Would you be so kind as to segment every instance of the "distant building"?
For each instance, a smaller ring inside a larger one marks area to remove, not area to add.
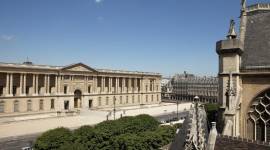
[[[153,73],[133,71],[114,70],[102,69],[95,69],[81,63],[74,64],[66,66],[59,66],[37,65],[28,62],[23,64],[5,63],[0,63],[0,116],[8,116],[33,114],[64,111],[75,110],[83,108],[89,109],[94,108],[113,108],[115,104],[116,107],[145,104],[153,104],[160,103],[161,99],[161,90],[160,85],[161,75],[157,73]]]
[[[208,103],[215,103],[217,102],[218,92],[218,78],[216,77],[202,77],[196,76],[192,74],[187,74],[185,71],[184,74],[177,74],[172,77],[174,78],[171,78],[170,82],[167,83],[166,86],[162,86],[162,93],[163,99],[177,100],[182,101],[192,101],[195,96],[199,97],[201,102]]]

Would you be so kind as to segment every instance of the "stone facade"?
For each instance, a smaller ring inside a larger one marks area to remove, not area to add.
[[[245,4],[245,0],[242,0],[243,4],[241,10],[239,39],[232,31],[234,31],[234,23],[231,23],[230,30],[226,40],[224,40],[217,42],[217,52],[219,56],[219,104],[221,105],[220,114],[222,116],[218,123],[220,131],[222,131],[223,135],[234,136],[238,136],[255,140],[270,142],[270,100],[268,96],[270,87],[270,54],[269,50],[270,46],[270,32],[269,28],[270,18],[270,4],[258,4],[246,7]]]
[[[216,77],[202,77],[196,76],[192,74],[187,74],[186,72],[183,74],[177,74],[163,87],[162,88],[164,89],[162,94],[165,98],[173,100],[186,101],[193,101],[194,97],[197,96],[200,98],[200,102],[207,103],[215,103],[217,102],[218,92],[218,78]]]
[[[43,112],[48,112],[67,111],[84,108],[94,108],[117,107],[135,105],[160,103],[161,99],[161,75],[156,73],[138,72],[115,70],[95,69],[81,63],[74,64],[62,67],[60,66],[35,65],[30,62],[20,64],[0,63],[0,116],[5,116],[21,114],[31,114]]]

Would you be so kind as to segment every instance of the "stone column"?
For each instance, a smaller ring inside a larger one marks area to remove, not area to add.
[[[55,75],[55,94],[59,93],[58,92],[58,77],[59,76]]]
[[[13,95],[13,74],[11,72],[10,77],[10,83],[9,88],[10,86],[9,91],[10,89],[9,94],[12,95]]]
[[[4,94],[9,95],[11,95],[9,93],[10,83],[9,85],[10,80],[9,75],[7,72],[6,79],[6,93]]]
[[[39,75],[37,73],[36,78],[36,93],[38,96],[39,92],[39,81],[38,83],[39,79]]]
[[[119,85],[119,80],[118,76],[115,80],[115,93],[116,93],[120,92],[118,91]]]
[[[44,75],[44,94],[48,93],[47,92],[47,75]]]
[[[153,92],[157,91],[156,90],[156,80],[153,80]]]
[[[84,89],[83,93],[88,93],[88,83],[87,78],[89,77],[85,76],[84,77]]]
[[[33,78],[33,79],[32,83],[33,81],[32,86],[32,90],[33,88],[32,93],[33,91],[32,95],[35,95],[36,94],[36,90],[35,86],[36,88],[35,82],[36,84],[35,79],[36,81],[36,75],[34,73],[32,76]]]
[[[104,92],[105,84],[105,78],[103,76],[101,79],[102,84],[101,82],[101,91]]]
[[[48,75],[48,79],[47,80],[48,84],[47,89],[47,93],[50,94],[50,75]]]
[[[112,82],[112,78],[110,76],[109,78],[108,91],[110,94],[111,90]]]
[[[128,91],[129,93],[132,92],[132,85],[131,87],[132,78],[128,78]]]
[[[122,80],[122,92],[126,91],[125,90],[126,85],[125,80],[125,78],[122,78],[123,82]]]
[[[57,93],[59,93],[60,95],[61,91],[61,84],[62,76],[60,74],[58,77],[58,88]]]
[[[20,95],[24,94],[23,93],[23,74],[21,72],[20,77]]]
[[[143,82],[143,78],[141,78],[140,81],[140,91],[143,92],[144,91],[143,88],[144,90]]]
[[[93,76],[93,83],[92,86],[93,84],[92,90],[94,94],[96,91],[95,92],[96,88],[96,78],[97,77]]]

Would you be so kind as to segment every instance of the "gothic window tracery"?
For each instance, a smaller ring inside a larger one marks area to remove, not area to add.
[[[270,90],[267,91],[257,97],[251,105],[249,109],[248,115],[247,126],[250,132],[251,129],[251,131],[248,137],[253,139],[256,140],[268,142],[270,141],[270,96]]]

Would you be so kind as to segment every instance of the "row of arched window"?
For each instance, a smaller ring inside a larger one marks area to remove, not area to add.
[[[13,112],[20,112],[20,104],[19,100],[14,100],[13,105]],[[27,100],[26,110],[28,111],[32,111],[32,102],[33,104],[32,100]],[[5,111],[5,103],[4,101],[0,101],[0,113],[4,113]],[[39,110],[44,110],[44,100],[42,99],[40,100],[39,101]],[[50,108],[53,109],[55,108],[55,103],[54,99],[51,99],[51,103]]]

